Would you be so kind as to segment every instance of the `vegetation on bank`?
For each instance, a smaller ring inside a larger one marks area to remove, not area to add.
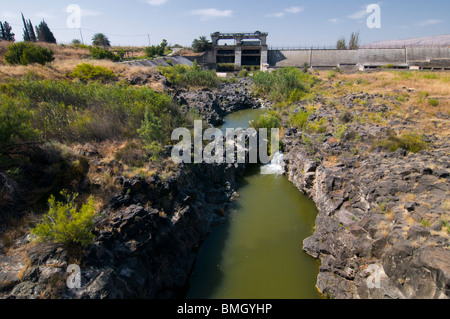
[[[220,82],[220,81],[215,71],[204,71],[194,63],[195,64],[191,67],[184,65],[179,65],[164,67],[158,67],[158,71],[162,73],[170,83],[178,86],[182,86],[190,88],[217,88]]]
[[[72,194],[65,190],[59,194],[65,199],[62,201],[56,201],[55,197],[51,195],[48,201],[49,205],[49,211],[43,217],[41,221],[31,232],[33,235],[37,236],[39,240],[61,244],[67,247],[79,245],[85,247],[92,243],[94,239],[92,231],[94,227],[94,220],[95,214],[94,199],[91,195],[86,204],[81,205],[79,210],[77,203],[78,194]]]

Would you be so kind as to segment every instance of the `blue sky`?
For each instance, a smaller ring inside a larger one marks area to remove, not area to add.
[[[45,0],[41,1],[29,0],[3,1],[0,10],[0,20],[11,23],[17,40],[22,40],[22,24],[20,16],[21,12],[36,25],[43,19],[47,22],[59,43],[68,43],[75,38],[80,39],[80,30],[68,28],[67,21],[70,14],[66,12],[67,5],[76,4],[81,8],[81,25],[84,42],[89,43],[94,32],[101,32],[108,35],[113,45],[148,45],[148,33],[152,44],[160,43],[164,37],[171,44],[191,45],[193,39],[203,35],[208,36],[215,31],[228,32],[253,32],[257,30],[269,33],[268,43],[272,46],[318,46],[328,46],[335,45],[337,39],[343,36],[348,38],[351,32],[359,30],[362,44],[378,41],[450,34],[450,0],[388,0],[376,2],[356,0],[230,0],[223,1],[209,0],[130,0],[126,1],[108,0]],[[379,4],[381,9],[381,29],[369,29],[366,22],[369,15],[366,10],[367,6],[372,3]]]

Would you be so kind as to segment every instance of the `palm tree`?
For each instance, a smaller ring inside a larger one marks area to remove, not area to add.
[[[212,47],[212,43],[208,41],[207,37],[206,36],[202,36],[198,39],[195,39],[193,42],[192,47],[195,52],[205,52],[211,49]]]
[[[108,38],[105,34],[101,33],[97,33],[93,36],[92,41],[93,45],[98,46],[103,46],[106,50],[106,47],[110,47],[111,46],[110,42]]]

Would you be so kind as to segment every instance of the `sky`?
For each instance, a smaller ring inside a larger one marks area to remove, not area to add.
[[[352,32],[359,31],[361,44],[367,44],[371,42],[450,34],[450,0],[388,0],[376,2],[356,0],[213,0],[79,0],[19,0],[9,1],[3,0],[0,9],[0,21],[8,21],[12,26],[17,40],[22,40],[22,26],[21,13],[35,25],[44,19],[54,34],[59,43],[69,43],[74,39],[83,39],[84,43],[90,44],[93,34],[100,32],[106,34],[113,45],[129,45],[144,46],[158,44],[165,38],[171,44],[191,45],[193,40],[203,35],[208,37],[215,32],[251,32],[260,31],[269,33],[268,44],[273,47],[290,46],[300,47],[321,46],[335,46],[337,39],[344,37],[348,39]],[[380,7],[380,28],[369,28],[367,20],[372,13],[367,13],[367,5],[376,4]],[[80,8],[81,12],[77,20],[77,10],[69,11],[70,8]]]

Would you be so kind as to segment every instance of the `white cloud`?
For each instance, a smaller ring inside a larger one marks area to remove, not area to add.
[[[367,11],[369,4],[365,4],[367,5],[362,6],[360,10],[355,12],[347,17],[350,19],[357,20],[365,19],[364,18],[370,14],[371,13]],[[383,5],[383,1],[375,3],[379,6],[381,6]]]
[[[305,10],[304,9],[303,7],[298,7],[292,6],[294,7],[291,7],[285,10],[287,13],[291,13],[296,14],[301,12]]]
[[[168,2],[168,0],[148,0],[146,1],[149,5],[154,6],[160,6]]]
[[[102,12],[94,11],[89,9],[85,9],[81,8],[81,15],[85,17],[91,17],[98,16],[103,14]]]
[[[333,24],[338,24],[342,22],[344,20],[337,18],[331,18],[333,19],[329,19],[328,21]]]
[[[220,10],[213,8],[209,8],[205,9],[202,9],[192,10],[191,13],[193,15],[201,16],[200,17],[202,21],[209,20],[217,18],[230,17],[232,16],[233,12],[232,10]]]
[[[281,18],[285,16],[287,14],[297,14],[304,11],[304,8],[302,7],[298,7],[294,6],[283,10],[285,11],[275,13],[267,14],[266,17],[270,17]]]
[[[272,17],[281,18],[285,16],[286,14],[286,12],[277,12],[279,13],[267,14],[266,17]]]
[[[355,12],[347,17],[350,19],[358,20],[362,19],[368,15],[368,13],[366,9],[365,9]]]
[[[418,25],[423,27],[425,26],[429,26],[439,24],[443,22],[442,20],[434,19],[427,19],[429,20],[422,21],[418,23]]]

